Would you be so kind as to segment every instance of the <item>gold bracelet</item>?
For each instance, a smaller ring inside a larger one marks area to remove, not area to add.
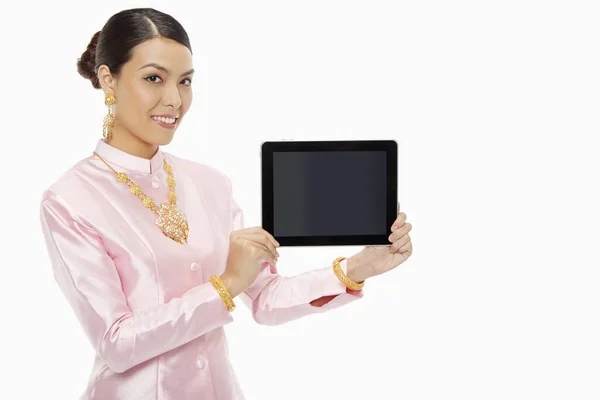
[[[348,288],[352,290],[361,290],[364,286],[365,282],[363,281],[358,283],[351,280],[343,271],[339,263],[347,258],[343,257],[337,257],[333,262],[333,268],[336,275],[342,284],[343,284]]]
[[[218,292],[220,296],[228,311],[230,312],[234,310],[236,306],[230,294],[219,277],[216,275],[214,275],[209,278],[209,280]]]

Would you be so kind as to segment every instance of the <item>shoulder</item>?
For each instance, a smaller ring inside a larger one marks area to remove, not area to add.
[[[175,173],[177,173],[177,170],[184,171],[189,174],[200,183],[204,185],[207,185],[214,189],[221,189],[231,192],[231,179],[226,174],[214,167],[206,164],[194,161],[176,156],[170,153],[164,153],[166,161],[172,165]]]
[[[84,209],[86,205],[93,203],[98,194],[96,190],[90,190],[92,186],[88,174],[84,172],[93,168],[91,164],[91,156],[82,159],[65,171],[54,181],[43,190],[40,201],[41,212],[47,215],[49,213],[61,213],[73,215],[79,214],[78,211]]]
[[[58,178],[49,184],[45,189],[42,195],[42,199],[45,200],[56,195],[65,198],[76,198],[82,194],[80,189],[86,180],[82,174],[82,170],[89,168],[91,156],[89,156],[80,160],[61,174]]]

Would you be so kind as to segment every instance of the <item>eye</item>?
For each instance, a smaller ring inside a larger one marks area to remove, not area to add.
[[[190,86],[192,82],[193,81],[189,78],[185,78],[182,82],[185,86]]]
[[[151,75],[153,76],[146,77],[145,80],[149,81],[151,83],[158,83],[162,80],[161,79],[158,75]]]

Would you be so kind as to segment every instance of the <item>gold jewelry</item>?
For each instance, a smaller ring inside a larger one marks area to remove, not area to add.
[[[118,173],[100,156],[95,152],[93,154],[99,158],[105,165],[115,173],[118,181],[126,184],[132,194],[141,199],[144,206],[154,212],[157,216],[155,223],[162,231],[164,235],[181,244],[185,244],[187,242],[189,230],[188,223],[184,214],[176,207],[175,180],[173,175],[171,166],[165,161],[163,161],[163,166],[168,175],[169,194],[168,192],[169,202],[164,202],[159,206],[155,205],[153,199],[145,195],[142,191],[140,186],[132,182],[125,173]]]
[[[340,281],[342,283],[348,288],[352,290],[361,290],[364,286],[365,282],[363,281],[358,283],[351,280],[343,271],[340,265],[341,261],[347,259],[344,257],[337,257],[333,262],[333,268],[336,275]]]
[[[209,278],[209,280],[218,292],[220,296],[228,311],[230,312],[234,310],[236,306],[230,294],[219,277],[216,275],[214,275]]]
[[[108,107],[108,112],[104,119],[103,126],[103,136],[107,141],[111,141],[113,132],[115,125],[115,120],[113,110],[113,105],[115,102],[115,97],[111,93],[107,93],[105,97],[105,102]]]

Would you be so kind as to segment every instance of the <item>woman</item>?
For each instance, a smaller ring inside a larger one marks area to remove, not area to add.
[[[95,34],[78,63],[78,73],[91,80],[94,87],[103,90],[109,108],[102,136],[92,154],[75,165],[45,191],[41,204],[41,221],[56,280],[74,310],[97,354],[83,399],[177,399],[244,399],[228,357],[228,349],[223,327],[234,320],[231,313],[238,298],[247,305],[258,323],[273,325],[333,309],[362,297],[363,281],[397,267],[411,255],[412,247],[406,215],[400,213],[391,233],[389,247],[368,247],[347,259],[336,259],[331,265],[292,277],[283,277],[277,273],[278,242],[260,227],[243,228],[242,212],[233,199],[230,179],[214,169],[163,152],[160,147],[169,143],[191,105],[192,54],[188,36],[180,24],[170,16],[152,9],[133,9],[120,12],[109,19],[101,31]]]

